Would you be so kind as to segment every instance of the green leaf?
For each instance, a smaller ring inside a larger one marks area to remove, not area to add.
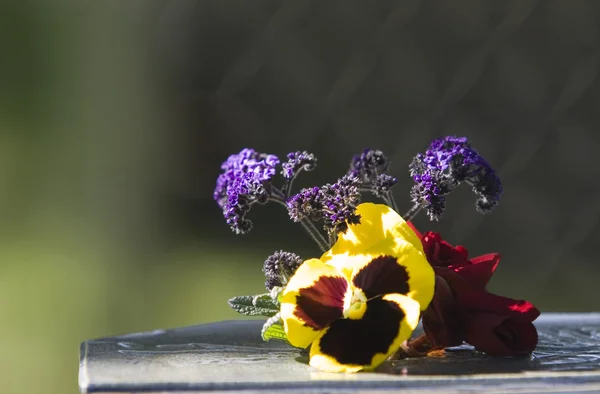
[[[259,308],[263,308],[271,310],[279,311],[280,309],[280,303],[274,300],[273,299],[270,294],[266,293],[267,294],[263,294],[254,296],[253,301],[253,305]]]
[[[228,302],[231,307],[239,313],[248,316],[262,316],[271,317],[275,315],[279,312],[279,304],[272,300],[269,294],[259,294],[261,295],[249,296],[239,296],[231,298]]]
[[[277,314],[266,321],[261,332],[262,339],[268,341],[272,339],[275,339],[283,341],[289,344],[286,333],[285,332],[279,314]]]

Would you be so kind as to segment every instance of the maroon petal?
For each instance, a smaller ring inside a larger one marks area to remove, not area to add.
[[[334,277],[322,276],[313,284],[310,287],[299,289],[294,314],[308,326],[317,330],[323,329],[334,321],[343,317],[344,298],[348,285],[347,281],[341,277]]]
[[[483,312],[494,313],[499,315],[517,317],[524,319],[530,322],[536,319],[540,314],[539,310],[532,304],[525,300],[518,300],[493,294],[488,292],[477,292],[463,293],[457,298],[460,305],[471,312]]]
[[[358,271],[353,280],[354,285],[363,290],[367,298],[370,299],[376,296],[393,293],[406,294],[410,291],[408,283],[409,278],[408,273],[405,267],[398,264],[397,258],[393,256],[382,255],[373,259]]]
[[[475,288],[483,290],[487,285],[499,263],[501,255],[496,253],[492,253],[481,256],[472,259],[470,264],[464,264],[449,267],[459,274]]]
[[[454,293],[456,297],[460,297],[466,294],[470,294],[474,292],[479,292],[478,289],[474,288],[469,282],[454,270],[446,267],[440,267],[434,266],[433,268],[435,273],[446,281]]]
[[[340,319],[333,322],[320,340],[319,346],[322,353],[334,359],[339,363],[346,364],[369,365],[376,354],[386,353],[398,335],[400,325],[405,317],[404,312],[393,303],[379,297],[368,301],[366,311],[361,319]]]
[[[478,350],[494,356],[512,356],[523,355],[531,353],[537,345],[538,339],[537,331],[534,325],[526,319],[515,317],[504,316],[491,313],[470,313],[465,320],[466,337],[465,341],[472,345]]]
[[[432,232],[428,232],[423,235],[421,239],[425,253],[430,263],[435,266],[441,266],[446,267],[450,265],[465,264],[469,264],[467,250],[462,246],[455,247],[442,239],[439,233]]]
[[[462,321],[464,312],[455,301],[454,295],[448,283],[440,276],[436,276],[435,287],[435,293],[432,301],[423,315],[423,329],[434,346],[439,346],[444,347],[460,345],[464,339],[464,331]]]

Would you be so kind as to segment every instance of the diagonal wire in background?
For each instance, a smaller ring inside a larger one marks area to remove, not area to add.
[[[543,111],[542,115],[524,127],[523,131],[519,134],[507,160],[502,166],[498,168],[498,173],[501,179],[508,179],[526,168],[529,163],[534,159],[546,140],[548,135],[552,130],[551,125],[562,115],[577,103],[580,98],[592,87],[597,78],[600,58],[600,50],[582,61],[572,69],[560,94],[554,103]],[[479,215],[471,215],[467,214],[474,208],[466,206],[458,217],[464,218],[453,224],[451,231],[458,239],[465,239],[472,236],[484,219]],[[553,255],[554,251],[548,254]]]
[[[254,78],[269,55],[272,49],[274,40],[278,31],[285,26],[298,19],[303,15],[310,2],[309,0],[286,0],[281,6],[271,17],[265,27],[252,41],[248,46],[244,48],[232,62],[226,72],[216,93],[217,97],[222,98],[227,98],[239,94]]]
[[[339,76],[334,81],[329,92],[325,97],[316,116],[300,124],[288,137],[288,142],[291,146],[311,144],[322,130],[324,126],[331,117],[356,91],[369,75],[375,65],[378,53],[384,49],[393,37],[392,32],[402,29],[417,15],[421,4],[421,0],[408,0],[397,3],[396,7],[390,12],[380,27],[366,44],[354,53],[350,61]]]
[[[482,46],[465,61],[455,74],[450,85],[442,95],[429,119],[419,119],[409,127],[419,134],[424,141],[428,140],[437,126],[441,124],[445,117],[456,105],[475,85],[479,77],[483,74],[488,57],[492,54],[499,44],[514,34],[529,16],[537,4],[536,0],[525,1],[517,0],[512,2],[512,6],[504,19],[496,28],[494,34],[487,39]],[[399,156],[403,156],[403,151],[398,149],[391,156],[392,161]]]

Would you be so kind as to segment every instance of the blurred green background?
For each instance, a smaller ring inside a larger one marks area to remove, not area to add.
[[[410,181],[405,166],[435,135],[466,134],[489,160],[500,168],[507,192],[497,214],[482,219],[475,214],[468,189],[452,197],[446,221],[430,224],[421,216],[417,225],[442,231],[450,242],[466,244],[473,255],[499,250],[505,256],[490,290],[512,297],[529,299],[544,311],[598,311],[597,287],[598,269],[595,247],[599,238],[600,196],[597,161],[600,91],[597,79],[600,6],[595,2],[408,1],[404,2],[248,2],[228,0],[167,2],[141,1],[57,3],[22,1],[0,5],[0,308],[0,393],[76,393],[79,342],[89,338],[238,318],[225,304],[229,297],[263,290],[262,262],[274,249],[288,249],[309,258],[318,252],[301,230],[289,222],[280,207],[261,207],[252,212],[256,228],[244,238],[231,234],[211,196],[221,160],[247,146],[281,155],[291,150],[308,149],[319,155],[320,169],[299,182],[299,186],[335,180],[345,169],[352,154],[368,146],[383,148],[394,160],[391,172],[401,178],[395,196],[405,208]]]

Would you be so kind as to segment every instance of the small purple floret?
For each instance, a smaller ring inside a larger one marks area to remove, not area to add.
[[[294,179],[300,171],[311,171],[315,169],[317,164],[317,160],[314,154],[310,153],[306,151],[298,151],[296,152],[292,152],[287,155],[287,161],[282,164],[282,174],[285,179],[290,180]]]

